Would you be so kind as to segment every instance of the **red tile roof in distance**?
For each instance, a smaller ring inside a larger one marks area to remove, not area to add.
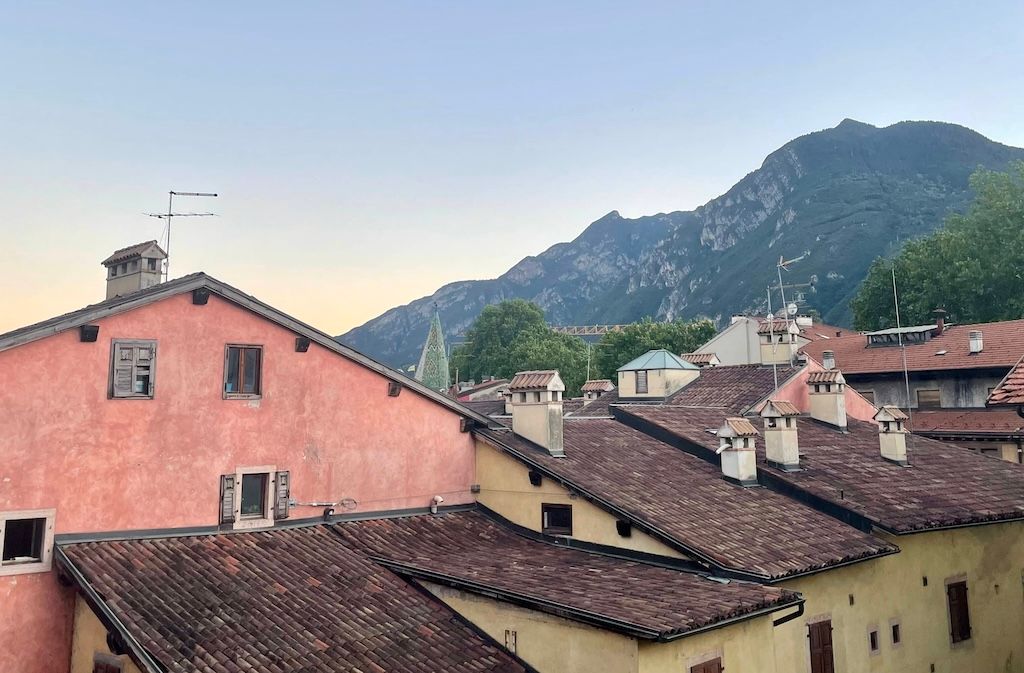
[[[990,395],[987,405],[1024,405],[1024,358],[1021,358]]]
[[[250,673],[257,671],[280,673],[435,673],[439,671],[524,673],[525,666],[460,621],[450,609],[347,546],[325,526],[257,532],[63,545],[62,550],[131,634],[170,673]]]
[[[1024,353],[1024,319],[1001,322],[946,326],[943,333],[924,342],[906,345],[908,371],[914,371],[989,368],[1009,368],[1019,361]],[[867,336],[857,334],[833,339],[816,341],[805,345],[801,350],[820,363],[823,351],[832,350],[835,354],[836,364],[846,375],[899,372],[903,370],[901,350],[898,346],[883,346],[867,347]],[[970,355],[969,336],[971,331],[981,331],[983,335],[983,352]],[[941,351],[947,351],[942,355],[936,355]]]
[[[663,537],[688,550],[692,557],[722,568],[770,579],[779,579],[896,551],[896,547],[785,496],[765,488],[746,488],[724,481],[719,465],[676,449],[612,419],[577,419],[567,417],[563,426],[565,457],[552,457],[546,451],[508,431],[476,430],[479,437],[508,445],[517,454],[573,484],[578,489],[628,512],[630,516],[662,532]],[[657,409],[688,415],[717,449],[718,437],[707,430],[718,430],[727,414],[723,410],[635,406],[627,409]]]
[[[698,574],[569,548],[563,545],[523,537],[475,511],[339,523],[334,527],[348,542],[373,557],[386,560],[395,571],[423,577],[422,571],[441,574],[481,590],[543,603],[539,609],[573,619],[573,610],[621,623],[624,631],[647,639],[667,638],[772,607],[795,603],[799,596],[783,589],[741,581],[717,582]]]
[[[984,435],[995,435],[999,436],[1014,435],[1024,436],[1024,421],[1013,408],[999,409],[987,409],[973,408],[965,409],[916,410],[908,426],[912,431],[926,434],[954,436],[960,434],[973,436]]]

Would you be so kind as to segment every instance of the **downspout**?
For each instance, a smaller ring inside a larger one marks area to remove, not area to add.
[[[804,603],[802,600],[796,607],[796,611],[772,621],[773,627],[777,627],[800,617],[804,614]]]

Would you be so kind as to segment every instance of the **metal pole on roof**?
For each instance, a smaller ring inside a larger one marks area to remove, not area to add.
[[[776,351],[773,328],[774,326],[774,316],[771,309],[771,288],[767,287],[768,309],[767,319],[769,323],[770,336],[770,340],[772,344],[773,364],[774,389],[776,392],[778,388],[777,359],[775,356]]]
[[[173,217],[196,217],[215,216],[215,213],[173,213],[173,196],[207,197],[217,197],[218,193],[184,192],[171,190],[169,192],[168,209],[166,213],[146,213],[146,215],[167,220],[167,236],[165,253],[166,257],[164,268],[164,279],[166,282],[169,278],[170,245],[171,237],[171,225]]]
[[[895,273],[895,263],[894,261],[891,271],[898,340],[901,349],[903,370],[905,381],[906,402],[908,417],[908,424],[911,429],[911,447],[913,447],[913,415],[911,407],[908,367],[907,362],[906,346],[902,336],[897,285]]]

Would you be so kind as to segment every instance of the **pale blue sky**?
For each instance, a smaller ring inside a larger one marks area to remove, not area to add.
[[[215,208],[221,217],[176,224],[172,276],[203,269],[333,333],[343,330],[453,280],[498,275],[522,257],[577,235],[590,221],[615,208],[628,217],[694,207],[723,192],[787,139],[853,118],[880,126],[909,118],[963,123],[998,141],[1024,147],[1024,3],[714,3],[569,3],[113,2],[109,3],[7,3],[0,8],[0,331],[68,310],[103,297],[101,259],[116,247],[159,236],[162,224],[140,213],[164,209],[167,189],[219,191],[216,203],[181,204],[181,210]]]

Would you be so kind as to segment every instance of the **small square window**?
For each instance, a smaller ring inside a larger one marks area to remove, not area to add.
[[[571,505],[552,504],[542,504],[542,532],[546,534],[572,536],[572,509]]]
[[[243,346],[229,345],[226,349],[226,356],[224,380],[224,394],[226,398],[246,398],[257,397],[261,395],[261,386],[262,346]]]
[[[240,517],[245,518],[266,518],[267,484],[269,480],[269,474],[265,473],[242,474],[241,487],[241,494]]]
[[[0,575],[10,575],[34,572],[44,572],[50,570],[52,551],[54,510],[30,510],[26,511],[0,512]]]
[[[115,399],[127,398],[142,399],[150,399],[154,397],[155,385],[156,353],[157,342],[152,340],[116,340],[112,342],[111,371],[108,389],[110,398]]]

